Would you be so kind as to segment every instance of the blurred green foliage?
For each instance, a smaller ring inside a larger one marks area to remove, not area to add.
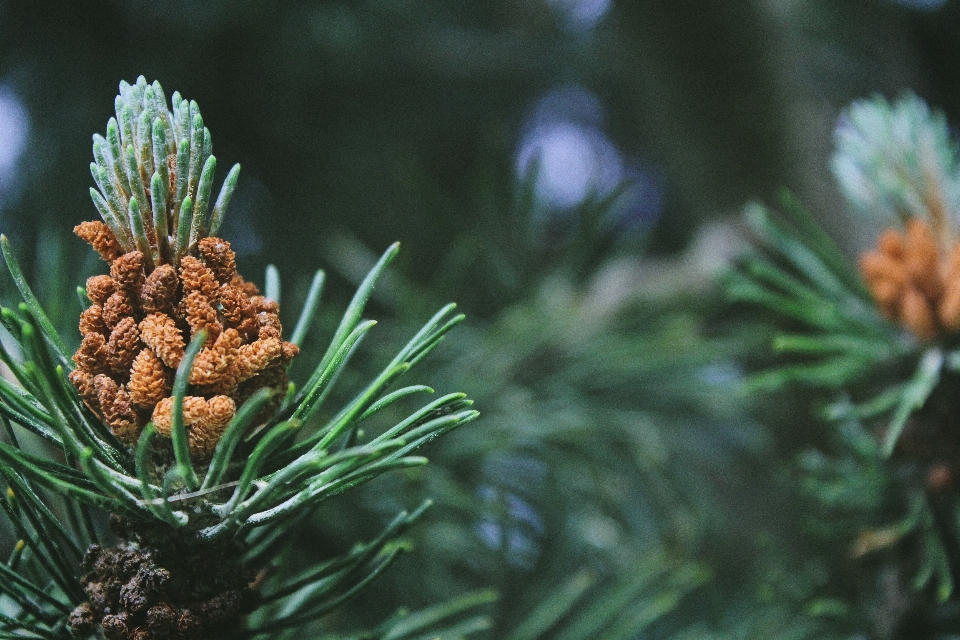
[[[916,12],[883,0],[843,2],[614,2],[592,29],[566,27],[560,8],[578,3],[541,0],[396,0],[283,3],[187,1],[160,5],[145,1],[29,4],[6,0],[0,4],[0,81],[26,103],[31,125],[30,152],[20,158],[17,177],[22,183],[17,205],[4,204],[5,229],[29,232],[38,218],[56,226],[85,219],[89,144],[85,134],[102,128],[102,105],[110,103],[119,78],[133,79],[142,73],[195,97],[216,126],[217,156],[245,165],[240,197],[246,216],[231,214],[237,226],[253,221],[263,241],[252,257],[304,270],[314,265],[318,240],[343,227],[378,248],[398,239],[407,244],[407,272],[419,276],[436,273],[435,253],[466,229],[482,236],[484,218],[503,223],[504,209],[477,210],[476,196],[487,186],[509,180],[520,132],[534,100],[558,85],[580,85],[603,102],[606,132],[625,155],[657,167],[668,185],[658,247],[678,246],[688,240],[696,222],[788,185],[817,210],[838,208],[834,189],[825,180],[830,126],[840,106],[865,93],[914,87],[949,109],[947,63],[956,57],[956,43],[945,27],[958,12],[953,2],[937,13]]]
[[[376,483],[318,513],[289,553],[291,562],[318,561],[376,533],[393,514],[430,496],[437,502],[410,534],[416,549],[321,630],[374,628],[401,606],[422,608],[478,588],[495,587],[490,638],[706,638],[823,637],[839,605],[826,585],[832,557],[808,553],[817,543],[800,534],[790,462],[795,451],[826,438],[800,400],[751,406],[735,390],[771,335],[723,305],[713,281],[741,234],[729,218],[744,202],[790,186],[846,247],[863,244],[829,175],[830,132],[840,108],[856,96],[914,88],[959,123],[957,1],[930,12],[884,0],[612,1],[597,22],[577,25],[572,2],[540,0],[366,0],[276,3],[237,1],[29,3],[0,0],[0,88],[18,97],[29,116],[29,143],[16,162],[15,185],[0,184],[0,227],[34,251],[32,271],[38,293],[65,335],[75,336],[75,286],[100,267],[68,228],[96,215],[88,197],[91,132],[100,131],[119,79],[155,78],[198,101],[215,136],[217,157],[244,167],[223,234],[239,250],[241,271],[254,281],[269,261],[281,269],[284,301],[302,300],[316,266],[329,268],[327,300],[341,301],[383,247],[398,239],[405,247],[372,302],[393,317],[380,343],[367,344],[356,360],[369,370],[439,303],[456,299],[469,318],[426,362],[438,393],[462,389],[475,398],[482,420],[426,450],[431,466]],[[548,158],[522,164],[520,156],[549,97],[566,90],[580,99],[560,115],[614,149],[623,167],[621,188],[590,191],[576,207],[551,207],[537,188]],[[318,349],[332,330],[332,314],[303,347]]]

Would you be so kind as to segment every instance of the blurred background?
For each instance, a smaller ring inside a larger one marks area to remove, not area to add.
[[[831,133],[840,110],[854,98],[913,90],[960,123],[960,3],[950,0],[361,0],[270,3],[236,0],[25,2],[0,0],[0,226],[31,265],[36,286],[72,341],[77,342],[75,286],[102,267],[69,229],[96,214],[88,196],[92,133],[104,131],[119,81],[143,76],[200,103],[222,168],[239,161],[244,169],[221,234],[232,243],[245,276],[261,283],[264,266],[274,262],[283,276],[286,322],[294,322],[314,268],[327,269],[326,313],[293,373],[309,371],[358,278],[389,243],[400,239],[403,251],[374,302],[382,333],[356,357],[356,379],[366,376],[441,303],[455,299],[469,318],[424,365],[420,375],[439,391],[466,391],[484,418],[430,448],[431,466],[375,484],[317,512],[292,554],[317,560],[374,532],[397,511],[430,496],[437,502],[411,534],[415,551],[325,629],[369,628],[401,606],[422,607],[477,588],[494,587],[501,599],[488,608],[491,638],[697,637],[731,628],[730,611],[759,611],[743,602],[774,602],[772,583],[805,583],[779,563],[804,548],[781,464],[804,443],[802,410],[777,421],[736,394],[745,354],[764,338],[731,327],[714,279],[742,242],[736,215],[747,200],[772,200],[786,186],[849,248],[869,240],[849,217],[828,170]]]

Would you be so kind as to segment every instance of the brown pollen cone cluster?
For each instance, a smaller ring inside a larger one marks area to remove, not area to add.
[[[111,527],[122,537],[137,540],[145,533],[153,542],[149,547],[127,542],[113,548],[104,548],[95,544],[88,548],[83,561],[84,574],[81,581],[88,600],[74,609],[69,617],[69,628],[74,638],[87,638],[99,628],[105,640],[199,640],[227,636],[239,625],[242,615],[250,613],[257,603],[256,573],[236,560],[243,552],[235,542],[217,544],[171,535],[148,524],[123,522],[113,517]]]
[[[877,248],[860,256],[860,269],[879,308],[884,315],[900,323],[922,340],[931,340],[943,334],[960,331],[960,242],[944,249],[929,223],[916,217],[907,222],[904,233],[888,228],[880,237]]]
[[[283,391],[287,384],[286,368],[299,349],[282,338],[277,303],[262,296],[254,285],[246,281],[236,272],[235,255],[227,242],[214,236],[198,240],[195,255],[185,255],[178,266],[162,263],[148,273],[144,267],[144,256],[138,251],[124,253],[107,225],[94,220],[77,225],[74,232],[93,247],[110,266],[110,274],[88,278],[87,295],[93,304],[80,317],[81,345],[73,357],[76,367],[69,377],[88,406],[125,445],[134,446],[146,422],[153,421],[160,434],[170,437],[172,406],[171,389],[174,375],[192,338],[205,329],[207,340],[192,365],[183,409],[191,455],[199,460],[209,457],[240,404],[260,388],[268,387]]]

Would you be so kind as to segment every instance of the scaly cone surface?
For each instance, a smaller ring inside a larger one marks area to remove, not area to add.
[[[131,540],[111,549],[92,544],[84,555],[82,585],[90,600],[73,609],[69,619],[72,636],[81,638],[88,637],[99,626],[105,640],[200,640],[223,635],[239,626],[241,615],[250,613],[257,603],[256,574],[236,560],[243,550],[239,543],[211,543],[188,537],[174,535],[160,527],[113,518],[110,525],[121,538]]]
[[[932,110],[918,97],[908,94],[893,102],[878,98],[855,102],[844,113],[835,132],[836,149],[832,159],[832,168],[841,190],[853,206],[871,218],[900,221],[900,229],[888,228],[881,235],[875,249],[865,253],[860,260],[860,270],[881,313],[904,327],[922,341],[932,341],[960,330],[960,245],[956,231],[960,212],[960,162],[955,143],[943,114]]]
[[[196,104],[173,94],[171,111],[157,82],[149,86],[141,76],[135,85],[123,83],[105,136],[94,136],[91,197],[103,220],[80,223],[75,229],[109,264],[109,273],[88,279],[80,348],[72,356],[29,286],[7,239],[0,234],[0,252],[22,299],[17,311],[0,307],[0,315],[23,360],[0,348],[0,358],[20,385],[0,384],[0,477],[7,485],[1,514],[20,538],[10,560],[0,564],[1,637],[66,637],[118,640],[197,640],[220,637],[274,637],[307,626],[341,604],[389,566],[407,547],[398,537],[430,504],[397,515],[378,537],[305,571],[275,546],[306,514],[323,502],[391,470],[422,466],[427,459],[412,453],[422,445],[479,416],[463,393],[447,393],[395,418],[387,409],[415,394],[434,393],[430,387],[416,384],[387,390],[464,318],[447,303],[387,362],[383,370],[326,421],[312,421],[356,346],[377,322],[362,317],[375,283],[399,249],[390,245],[359,286],[322,358],[299,391],[287,379],[286,369],[316,315],[324,276],[316,272],[290,342],[284,341],[278,311],[279,276],[268,271],[267,297],[237,274],[234,251],[216,234],[236,182],[239,166],[229,171],[215,204],[210,197],[215,165],[211,139]],[[386,635],[410,636],[425,625],[401,617]],[[114,540],[96,527],[89,508],[108,512]],[[49,446],[20,449],[19,429],[42,438]],[[380,424],[361,432],[357,425],[378,415]]]
[[[81,345],[73,357],[76,367],[69,377],[86,404],[123,443],[133,448],[147,422],[152,421],[160,434],[170,438],[172,425],[171,383],[189,342],[203,329],[207,341],[191,367],[183,409],[191,457],[201,461],[209,458],[238,407],[257,390],[268,387],[282,391],[287,387],[286,369],[299,348],[283,340],[277,302],[264,297],[236,272],[235,254],[224,239],[206,235],[218,228],[238,177],[238,164],[228,175],[215,206],[208,212],[216,160],[212,153],[212,141],[195,102],[188,102],[175,93],[169,110],[159,83],[149,84],[141,77],[135,85],[123,83],[117,101],[117,118],[109,120],[106,137],[94,135],[92,173],[99,188],[90,192],[103,220],[80,223],[74,232],[93,247],[110,266],[110,274],[89,278],[86,293],[92,304],[80,317]]]
[[[77,367],[69,376],[84,400],[122,442],[134,446],[144,425],[152,420],[160,434],[170,437],[172,408],[171,384],[190,339],[203,329],[208,336],[190,371],[188,395],[184,398],[184,415],[192,457],[208,458],[239,405],[260,388],[269,387],[283,391],[287,384],[286,368],[299,349],[283,339],[277,303],[260,295],[258,289],[236,273],[234,254],[225,240],[208,236],[197,243],[199,257],[183,256],[179,270],[165,263],[145,274],[143,255],[137,251],[118,255],[109,229],[101,222],[86,222],[75,228],[78,235],[92,244],[110,264],[111,275],[92,276],[87,283],[87,294],[93,304],[80,316],[82,342],[73,359]]]
[[[885,230],[879,239],[877,248],[862,255],[860,259],[860,269],[881,312],[887,317],[900,323],[922,340],[931,340],[944,333],[956,332],[960,327],[960,242],[948,252],[943,252],[931,226],[925,219],[911,218],[907,222],[904,234],[892,228]]]

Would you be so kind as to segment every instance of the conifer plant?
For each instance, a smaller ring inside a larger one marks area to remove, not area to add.
[[[215,166],[211,137],[196,104],[174,93],[169,106],[161,86],[141,78],[134,84],[122,83],[105,136],[94,135],[91,196],[102,220],[85,222],[74,229],[107,262],[109,274],[92,276],[81,291],[80,347],[72,354],[35,298],[6,238],[0,238],[3,255],[21,300],[14,308],[0,308],[0,321],[7,333],[0,355],[11,376],[0,378],[0,472],[7,486],[2,508],[18,543],[0,570],[0,638],[175,639],[281,637],[330,612],[388,567],[407,546],[397,538],[425,509],[401,513],[377,536],[318,566],[288,570],[276,561],[290,528],[327,499],[387,472],[426,463],[413,453],[420,445],[477,417],[463,393],[450,393],[416,406],[397,423],[377,424],[381,410],[433,391],[422,385],[399,386],[397,381],[460,321],[453,304],[443,307],[349,402],[336,409],[323,404],[357,345],[376,323],[361,317],[376,280],[398,250],[392,245],[362,282],[312,375],[300,386],[288,380],[287,368],[315,317],[324,273],[316,273],[294,331],[286,335],[279,321],[279,279],[269,268],[264,293],[238,274],[230,243],[216,236],[238,178],[239,164],[230,169],[216,200],[212,200]],[[456,604],[418,616],[396,619],[364,637],[416,638],[430,626],[459,611]],[[462,606],[484,600],[480,594]]]
[[[891,103],[881,97],[857,102],[846,109],[836,129],[832,168],[843,193],[874,227],[877,240],[853,264],[790,196],[785,197],[782,216],[758,205],[748,209],[748,218],[761,242],[727,282],[731,297],[766,308],[780,362],[753,377],[753,386],[793,394],[800,384],[820,391],[824,432],[805,436],[819,445],[800,454],[801,490],[806,500],[803,521],[828,551],[824,563],[834,567],[831,577],[809,592],[804,614],[790,637],[948,638],[960,630],[957,589],[960,570],[960,441],[957,429],[960,375],[960,158],[944,116],[909,94]]]

